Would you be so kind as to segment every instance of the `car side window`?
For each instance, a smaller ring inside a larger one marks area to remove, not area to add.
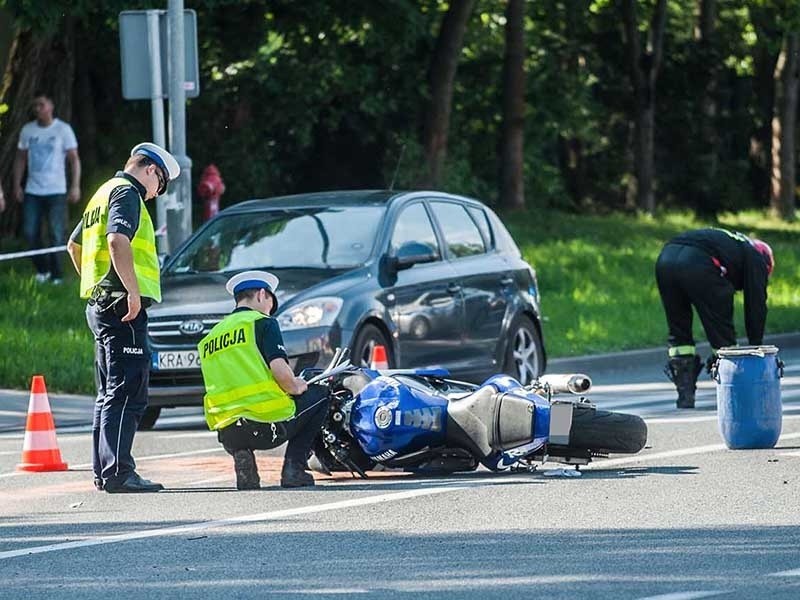
[[[432,202],[431,206],[443,232],[446,244],[451,255],[456,258],[460,258],[482,254],[486,252],[484,239],[475,223],[466,211],[463,206],[454,203],[444,202]]]
[[[395,254],[402,245],[409,242],[416,242],[427,246],[441,259],[441,254],[432,223],[423,204],[419,202],[403,209],[396,221],[391,243],[391,253]]]
[[[486,213],[481,209],[473,207],[467,207],[467,209],[483,235],[488,248],[494,248],[494,242],[493,235]]]

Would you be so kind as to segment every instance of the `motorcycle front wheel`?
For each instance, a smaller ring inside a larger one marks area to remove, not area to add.
[[[572,423],[570,433],[570,447],[590,450],[601,453],[615,453],[634,454],[640,451],[645,446],[647,439],[647,426],[643,419],[636,415],[599,410],[592,407],[576,405],[573,409]]]

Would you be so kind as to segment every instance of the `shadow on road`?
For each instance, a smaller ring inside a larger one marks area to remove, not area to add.
[[[42,555],[9,559],[0,570],[0,586],[6,598],[25,598],[37,595],[53,598],[107,598],[109,582],[113,581],[114,594],[128,598],[267,597],[315,598],[355,594],[375,598],[408,598],[411,593],[427,598],[553,598],[630,599],[685,590],[716,590],[733,593],[738,598],[795,598],[798,588],[793,578],[767,577],[770,573],[797,568],[800,526],[750,527],[595,529],[589,526],[565,530],[566,524],[515,531],[492,530],[429,532],[410,523],[403,530],[377,529],[379,513],[372,509],[367,530],[347,531],[345,522],[330,521],[322,532],[307,528],[316,516],[190,532],[85,549],[74,549]],[[68,524],[38,525],[17,533],[57,542],[69,535]],[[152,527],[152,522],[96,523],[93,528],[135,531]],[[442,528],[457,523],[457,516],[443,516]],[[183,524],[174,521],[160,526]]]

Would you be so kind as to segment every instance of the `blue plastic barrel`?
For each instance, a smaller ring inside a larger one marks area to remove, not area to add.
[[[779,349],[774,346],[744,346],[723,348],[719,350],[715,373],[719,429],[726,445],[732,449],[774,448],[782,428],[782,408],[780,386],[783,366],[777,355]]]

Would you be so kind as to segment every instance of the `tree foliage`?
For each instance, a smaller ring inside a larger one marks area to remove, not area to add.
[[[201,95],[188,104],[188,151],[199,173],[208,162],[218,165],[228,188],[223,205],[254,197],[332,188],[413,187],[423,180],[428,169],[425,132],[432,94],[437,40],[451,3],[440,0],[375,0],[367,3],[338,0],[187,0],[186,6],[198,12]],[[797,6],[780,0],[749,0],[738,4],[722,0],[667,0],[657,93],[653,98],[653,195],[658,206],[687,206],[706,213],[769,205],[776,62],[787,35],[800,30]],[[636,89],[631,80],[631,62],[623,42],[625,4],[642,16],[652,14],[658,0],[543,0],[524,4],[524,186],[526,206],[598,211],[635,208],[628,198],[636,173]],[[29,97],[34,87],[56,87],[57,112],[75,125],[85,166],[84,194],[121,165],[131,145],[151,136],[149,103],[122,101],[119,67],[118,12],[123,9],[165,8],[165,2],[6,0],[5,8],[15,19],[17,34],[4,81],[0,171],[7,186],[18,128],[28,117]],[[475,0],[465,27],[452,89],[446,150],[438,174],[438,187],[499,203],[503,168],[503,65],[506,52],[506,0]],[[646,49],[647,18],[638,19],[639,38]],[[11,210],[2,216],[6,231],[18,221]]]

